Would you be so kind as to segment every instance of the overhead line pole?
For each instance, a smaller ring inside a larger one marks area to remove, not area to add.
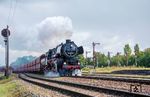
[[[94,42],[92,43],[93,49],[93,57],[94,69],[96,66],[96,58],[95,47],[96,45],[100,45],[100,43],[96,43]]]
[[[108,57],[107,55],[108,59],[108,66],[112,65],[111,64],[111,56],[112,52],[108,51]]]
[[[121,64],[120,63],[119,56],[121,53],[122,52],[117,52],[117,65],[120,66]]]

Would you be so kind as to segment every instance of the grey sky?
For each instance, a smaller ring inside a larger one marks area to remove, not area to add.
[[[10,28],[12,32],[10,45],[12,52],[11,61],[16,59],[16,57],[28,54],[29,50],[30,54],[37,55],[40,53],[45,51],[45,49],[38,48],[38,46],[32,47],[31,46],[30,42],[34,43],[37,39],[37,34],[34,30],[37,24],[38,24],[46,18],[49,17],[59,16],[68,17],[72,20],[73,32],[72,38],[79,44],[84,46],[86,50],[91,50],[91,44],[93,41],[102,43],[97,47],[97,51],[100,51],[106,53],[109,51],[113,52],[114,54],[118,51],[123,53],[123,48],[124,44],[129,43],[133,49],[134,43],[139,43],[142,49],[149,47],[150,43],[150,0],[17,0],[16,9],[13,20],[8,23],[8,16],[10,5],[10,0],[0,0],[0,27],[1,29],[5,27],[5,25],[10,24]],[[3,59],[4,55],[3,47],[4,45],[2,36],[0,42],[0,48],[2,49],[0,54],[1,60],[0,58],[0,63],[4,63]],[[16,0],[12,0],[14,6]]]

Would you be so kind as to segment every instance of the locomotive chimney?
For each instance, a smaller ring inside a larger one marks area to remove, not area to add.
[[[67,43],[71,42],[71,40],[69,39],[67,39],[66,42]]]

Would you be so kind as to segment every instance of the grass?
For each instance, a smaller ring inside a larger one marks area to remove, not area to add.
[[[14,89],[16,87],[16,83],[11,81],[1,84],[0,85],[0,97],[12,97],[12,93],[10,91]]]
[[[5,76],[1,76],[0,79],[0,85],[3,84],[4,84],[12,80],[13,78],[12,77],[6,78]]]
[[[12,97],[11,93],[9,92],[12,90],[16,87],[16,83],[12,81],[14,76],[12,76],[8,78],[7,78],[3,76],[1,76],[0,83],[0,97]]]
[[[1,71],[0,73],[0,77],[4,75]]]
[[[97,73],[110,73],[114,71],[125,70],[150,70],[150,68],[138,67],[131,67],[127,66],[129,67],[111,67],[97,68],[96,69],[84,68],[81,70],[84,72],[91,72],[89,71],[93,70]]]
[[[103,68],[95,68],[97,69],[83,68],[82,71],[83,73],[88,74],[89,73],[90,74],[91,73],[104,74],[104,75],[107,74],[114,76],[121,76],[124,77],[122,76],[127,77],[133,77],[146,78],[150,78],[150,75],[135,75],[121,74],[112,74],[110,73],[114,71],[125,70],[150,70],[150,68],[138,67],[105,67]]]
[[[125,70],[150,70],[150,68],[138,67],[107,67],[103,68],[96,68],[96,72],[100,72],[99,73],[103,72],[110,73],[114,71]]]

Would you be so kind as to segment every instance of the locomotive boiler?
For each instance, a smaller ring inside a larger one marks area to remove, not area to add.
[[[62,43],[57,46],[55,47],[57,48],[49,49],[46,53],[41,55],[41,56],[37,58],[33,61],[27,64],[25,64],[19,68],[14,71],[17,72],[29,72],[36,73],[38,72],[43,73],[48,76],[54,76],[52,75],[61,76],[80,76],[82,75],[81,70],[80,61],[79,63],[79,58],[78,58],[81,53],[82,55],[84,51],[82,46],[78,47],[74,42],[70,40],[66,40],[66,43]]]

